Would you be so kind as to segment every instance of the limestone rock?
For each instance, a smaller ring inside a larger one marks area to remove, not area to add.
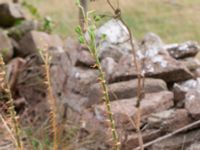
[[[168,55],[158,54],[157,55],[149,57],[147,57],[143,59],[138,61],[143,66],[142,73],[147,77],[159,78],[164,80],[167,82],[172,82],[183,81],[189,79],[191,79],[193,76],[191,72],[187,69],[185,65],[178,61],[177,61],[169,56]],[[119,62],[116,68],[115,67],[115,72],[112,77],[110,82],[121,81],[130,80],[128,79],[136,78],[137,74],[134,62],[134,60],[133,56],[127,55],[123,57],[122,57]]]
[[[116,19],[111,19],[100,27],[100,28],[96,30],[96,33],[97,45],[101,45],[100,49],[99,50],[99,57],[102,59],[106,57],[112,57],[117,63],[122,55],[132,53],[132,49],[130,43],[130,37],[127,29],[120,20]],[[134,50],[138,49],[138,46],[134,38],[133,37]],[[106,39],[102,41],[102,36],[104,36],[105,35]],[[86,36],[87,37],[88,37],[87,33]]]
[[[196,142],[192,144],[185,150],[199,150],[200,148],[200,143],[198,142]]]
[[[144,99],[142,99],[141,104],[141,116],[143,119],[153,113],[164,111],[173,106],[173,95],[172,93],[167,91],[165,91],[161,92],[148,94],[146,94]],[[112,101],[111,104],[111,109],[115,119],[117,127],[123,126],[123,124],[125,124],[130,121],[128,117],[134,118],[136,114],[137,110],[136,106],[135,108],[137,98],[132,98],[130,99],[124,99],[116,101]],[[94,108],[96,109],[95,114],[97,118],[101,121],[106,121],[107,117],[106,118],[106,113],[107,111],[105,107],[105,104],[101,105],[98,105]]]
[[[25,19],[25,16],[22,10],[22,9],[19,4],[11,3],[1,3],[0,6],[0,26],[5,27],[10,27],[14,25],[16,23],[18,22],[16,21],[20,21]]]
[[[185,97],[186,94],[191,91],[199,91],[200,89],[200,80],[198,77],[195,81],[195,79],[187,80],[183,82],[179,83],[175,83],[173,87],[174,96],[174,100],[176,104],[183,105]]]
[[[193,72],[194,71],[198,68],[200,67],[200,63],[199,59],[191,57],[187,57],[189,58],[182,59],[181,62],[183,62],[188,69]]]
[[[27,20],[25,21],[20,24],[13,27],[9,29],[8,28],[8,33],[9,37],[11,37],[17,41],[18,41],[27,33],[33,30],[36,30],[40,28],[40,26],[39,22],[32,20]]]
[[[178,129],[187,125],[192,122],[192,120],[189,116],[186,110],[184,109],[180,109],[174,110],[176,109],[170,109],[165,111],[153,114],[147,119],[148,124],[148,128],[160,129],[163,132],[169,133],[174,131]]]
[[[28,33],[20,40],[20,42],[19,43],[21,48],[19,52],[16,53],[21,56],[26,56],[34,53],[38,53],[39,50],[48,50],[49,48],[56,47],[63,47],[63,43],[59,36],[55,35],[50,35],[46,33],[37,31],[32,31]]]
[[[67,84],[68,78],[70,74],[72,67],[71,62],[69,56],[68,56],[66,51],[63,49],[57,50],[59,49],[52,49],[50,50],[51,58],[51,66],[50,71],[51,75],[51,79],[53,90],[54,95],[57,99],[61,101],[61,96],[66,96],[68,91]]]
[[[83,48],[84,51],[85,50],[87,50],[80,46],[80,45],[77,41],[69,37],[64,41],[64,48],[66,51],[68,56],[69,56],[72,66],[75,66],[78,60],[79,54]]]
[[[139,146],[138,139],[138,135],[135,131],[134,133],[130,133],[130,135],[128,135],[127,140],[124,144],[124,145],[123,149],[126,150],[131,150]],[[160,130],[155,130],[149,129],[144,131],[143,130],[142,135],[143,140],[146,144],[146,142],[152,141],[152,140],[157,138],[161,136],[162,135]]]
[[[199,99],[200,95],[200,91],[191,91],[187,93],[185,97],[185,107],[186,109],[189,113],[195,120],[199,120],[200,118],[200,108],[199,110],[200,104],[200,97]]]
[[[200,139],[200,130],[194,130],[192,131],[191,131],[187,133],[181,133],[177,135],[170,138],[168,138],[162,141],[158,142],[154,144],[149,148],[147,149],[152,150],[179,150],[183,148],[184,147],[185,149],[196,141],[199,141]]]
[[[110,57],[107,57],[101,61],[101,65],[104,72],[105,72],[105,76],[107,81],[111,80],[112,76],[113,75],[115,71],[115,66],[116,68],[117,64],[114,59]]]
[[[142,53],[146,56],[150,57],[158,54],[168,54],[166,50],[164,48],[164,44],[162,40],[159,36],[154,33],[151,32],[146,34],[145,35],[140,44],[140,48],[143,52]]]
[[[197,42],[189,41],[187,41],[187,42],[179,44],[174,44],[166,45],[165,47],[171,56],[177,59],[188,57],[195,56],[200,50],[200,44],[199,46]]]
[[[76,67],[72,69],[69,75],[68,81],[67,82],[69,89],[75,93],[80,94],[84,96],[87,96],[90,90],[90,86],[95,83],[97,83],[98,79],[98,72],[97,70],[87,69],[85,69]]]
[[[90,51],[82,50],[78,53],[77,52],[78,57],[77,55],[77,60],[75,66],[85,67],[90,68],[95,64],[95,60],[94,59],[89,52]]]
[[[5,31],[0,30],[0,53],[3,57],[4,61],[7,62],[13,57],[13,47],[11,41],[8,36],[3,32]]]
[[[108,85],[109,92],[109,96],[111,101],[121,99],[136,97],[137,95],[137,87],[138,81],[137,79],[133,79],[135,80],[131,80],[122,82],[113,83]],[[144,88],[144,92],[147,93],[151,93],[155,92],[166,91],[167,89],[166,83],[163,80],[157,79],[146,78],[145,81]],[[100,102],[102,99],[102,90],[99,84],[97,83],[91,86],[91,90],[89,94],[89,98],[91,102],[96,103]]]
[[[113,58],[117,63],[123,55],[124,53],[120,48],[120,47],[114,45],[110,45],[105,48],[103,50],[99,57],[100,57],[101,60],[105,58],[109,57]]]

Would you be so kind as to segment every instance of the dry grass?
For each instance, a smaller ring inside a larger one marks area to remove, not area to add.
[[[123,12],[125,20],[131,28],[134,34],[137,38],[141,38],[146,32],[152,31],[158,34],[167,42],[179,42],[187,40],[195,40],[199,41],[200,37],[200,32],[199,28],[200,24],[200,17],[199,13],[200,7],[200,0],[120,0],[120,6]],[[50,0],[47,1],[43,0],[36,0],[31,2],[37,6],[42,15],[49,15],[54,19],[56,23],[55,32],[60,34],[64,36],[74,35],[74,27],[78,24],[77,17],[78,11],[75,5],[75,1],[71,0],[62,0],[64,1]],[[111,11],[106,4],[106,0],[95,0],[97,1],[90,4],[90,8],[96,10],[100,12],[106,12]],[[111,1],[115,2],[114,0]]]

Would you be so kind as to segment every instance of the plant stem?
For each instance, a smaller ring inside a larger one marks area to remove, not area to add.
[[[47,89],[48,95],[49,101],[48,99],[50,106],[50,114],[52,123],[53,131],[53,150],[58,150],[58,135],[57,120],[57,116],[56,118],[57,112],[56,101],[53,95],[53,92],[51,82],[50,73],[49,60],[49,56],[47,51],[45,55],[44,53],[45,64],[46,78]]]
[[[13,130],[16,139],[16,143],[15,143],[18,150],[23,150],[23,146],[20,136],[20,130],[19,123],[17,119],[16,113],[14,105],[14,100],[13,100],[9,85],[6,79],[5,72],[5,64],[3,60],[2,56],[0,56],[0,70],[1,68],[0,73],[1,77],[0,81],[1,87],[5,92],[5,93],[7,96],[8,100],[7,105],[8,103],[8,109],[11,119],[13,128],[14,132]]]
[[[115,143],[116,145],[116,150],[119,150],[120,148],[120,144],[119,139],[117,134],[114,120],[113,115],[111,108],[109,95],[108,93],[108,89],[105,78],[105,75],[103,71],[99,60],[97,54],[95,54],[96,65],[97,65],[100,75],[99,74],[100,79],[100,83],[103,89],[103,95],[106,105],[107,112],[108,116],[111,126],[113,140],[117,143]]]

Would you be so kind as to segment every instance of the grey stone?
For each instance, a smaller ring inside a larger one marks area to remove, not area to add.
[[[168,110],[165,110],[165,111],[153,114],[147,119],[148,124],[148,128],[155,129],[159,129],[163,132],[169,133],[174,131],[187,125],[192,122],[192,120],[189,116],[187,111],[184,109],[172,109]]]
[[[195,56],[200,50],[200,45],[196,42],[190,41],[185,42],[180,44],[170,44],[165,46],[165,47],[171,56],[177,59],[188,57]]]
[[[0,52],[3,57],[4,61],[7,63],[13,56],[13,47],[10,39],[9,38],[3,30],[0,30]]]
[[[196,142],[192,144],[185,150],[199,150],[200,148],[200,143],[198,142]]]
[[[159,78],[171,83],[179,81],[182,81],[193,78],[193,77],[192,73],[188,70],[184,64],[174,59],[167,55],[163,54],[159,54],[149,57],[142,56],[144,57],[143,58],[138,60],[138,67],[143,68],[141,72],[141,74],[143,74],[147,77]],[[135,65],[133,56],[127,55],[121,58],[118,64],[115,69],[115,71],[110,82],[121,81],[129,80],[137,77],[137,73]]]
[[[80,94],[84,96],[87,96],[90,90],[91,85],[98,82],[98,71],[96,70],[79,68],[78,67],[74,67],[71,71],[69,75],[69,77],[67,83],[70,90],[78,94]]]
[[[148,94],[146,94],[144,99],[142,99],[140,109],[142,121],[144,119],[153,113],[160,112],[168,109],[173,106],[173,95],[172,93],[167,91],[165,91],[161,92]],[[116,101],[112,101],[110,104],[112,113],[113,113],[116,122],[116,126],[119,127],[126,123],[130,121],[129,117],[130,118],[134,118],[137,112],[136,103],[137,98],[133,98],[129,99],[123,99]],[[103,104],[95,106],[96,111],[95,112],[96,117],[102,122],[107,120],[107,112],[105,104]]]
[[[95,64],[95,60],[89,52],[90,51],[82,50],[78,53],[76,54],[78,55],[77,58],[75,65],[76,66],[84,67],[93,68],[91,67]]]
[[[158,142],[154,144],[149,148],[147,149],[152,150],[179,150],[184,148],[185,149],[189,146],[196,141],[199,141],[200,139],[200,130],[195,130],[185,133],[181,133],[177,135],[170,138],[168,138],[162,141]]]
[[[66,51],[70,59],[72,66],[75,66],[78,60],[79,54],[82,49],[82,48],[78,42],[73,39],[69,37],[64,41],[64,48]]]
[[[105,72],[105,76],[107,81],[111,80],[112,76],[113,75],[115,71],[115,66],[116,68],[117,64],[114,60],[114,59],[110,57],[107,57],[101,61],[101,65],[104,72]]]
[[[109,96],[111,101],[121,99],[136,97],[137,95],[138,80],[136,79],[128,81],[113,83],[108,85],[109,92]],[[155,92],[166,91],[167,89],[166,83],[163,80],[157,79],[146,78],[145,81],[144,88],[144,92],[147,93],[151,93]],[[101,87],[98,83],[91,86],[91,89],[88,97],[92,103],[96,103],[101,102],[102,98],[102,91]]]
[[[140,44],[140,48],[143,52],[142,53],[146,56],[144,57],[149,57],[159,54],[163,54],[161,53],[167,54],[167,52],[164,48],[164,44],[162,40],[159,36],[154,33],[151,32],[146,34],[145,35]]]
[[[56,35],[50,35],[46,33],[37,31],[32,31],[28,33],[20,40],[19,45],[20,43],[20,51],[16,53],[21,56],[26,56],[34,53],[38,53],[39,50],[48,50],[49,48],[56,47],[63,47],[63,43],[60,37]]]
[[[27,20],[18,25],[11,27],[13,28],[8,29],[8,33],[9,37],[11,37],[17,41],[18,41],[27,33],[33,30],[37,30],[39,29],[41,25],[40,26],[39,22],[32,20]]]
[[[184,103],[185,96],[188,92],[193,91],[199,91],[200,89],[200,79],[198,78],[196,79],[192,79],[184,81],[180,83],[175,83],[173,87],[174,96],[174,100],[176,104],[183,105]]]
[[[186,109],[192,117],[193,118],[196,120],[199,120],[200,118],[200,108],[199,110],[200,106],[200,98],[199,100],[200,95],[200,91],[191,91],[187,93],[185,97],[185,107]]]
[[[20,5],[19,4],[11,3],[1,3],[0,6],[0,26],[5,27],[10,27],[12,26],[19,21],[24,20],[25,18],[25,16]]]
[[[199,59],[192,57],[187,57],[189,58],[181,59],[181,63],[182,61],[188,69],[193,72],[194,71],[198,68],[200,68],[200,63]]]

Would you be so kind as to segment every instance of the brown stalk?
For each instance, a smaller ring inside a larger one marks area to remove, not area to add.
[[[110,1],[111,0],[107,0],[108,5],[111,7],[114,12],[114,17],[115,19],[119,19],[122,23],[127,29],[129,34],[129,38],[132,51],[134,60],[134,64],[136,69],[138,82],[137,93],[137,100],[136,105],[137,111],[136,116],[134,121],[135,121],[136,128],[138,135],[138,139],[141,150],[144,150],[143,144],[143,140],[142,135],[140,128],[141,116],[140,103],[142,99],[144,96],[143,87],[144,89],[144,77],[142,77],[141,72],[141,70],[137,61],[136,53],[135,48],[133,43],[133,39],[131,30],[130,29],[121,16],[121,12],[120,8],[116,8],[116,10],[114,7]]]
[[[144,144],[143,147],[145,148],[159,142],[175,135],[179,133],[187,130],[198,125],[200,125],[200,120],[199,120],[195,122],[194,122],[179,129],[173,132],[161,137],[149,142]],[[140,147],[136,147],[138,148],[132,149],[135,150],[140,150]]]
[[[44,52],[43,57],[45,65],[44,64],[46,75],[46,81],[47,87],[48,99],[50,106],[50,114],[52,123],[53,133],[53,150],[58,150],[58,132],[57,119],[57,115],[56,117],[57,113],[56,100],[53,94],[53,91],[51,83],[50,72],[49,60],[49,56],[48,52]]]

